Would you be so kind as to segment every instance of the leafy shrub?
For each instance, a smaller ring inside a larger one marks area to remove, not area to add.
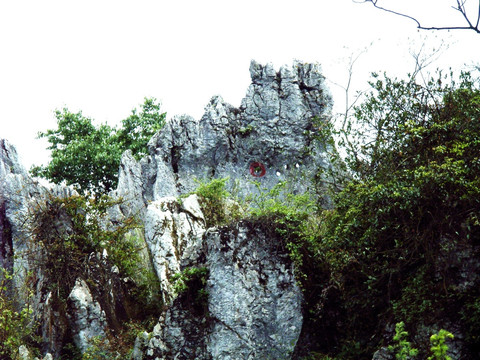
[[[480,226],[477,220],[480,215],[480,163],[477,158],[480,138],[480,90],[475,88],[467,75],[463,75],[459,84],[448,83],[442,75],[422,86],[410,79],[406,81],[376,77],[372,85],[374,90],[356,110],[356,125],[350,127],[351,135],[346,160],[350,170],[350,180],[334,198],[335,208],[324,212],[318,242],[317,261],[324,262],[329,268],[331,284],[341,291],[337,304],[352,315],[345,320],[341,342],[358,341],[371,354],[378,339],[367,334],[375,334],[377,328],[389,318],[406,319],[409,324],[433,322],[439,316],[447,316],[456,322],[462,312],[462,301],[453,301],[465,296],[454,287],[457,274],[453,271],[444,271],[439,275],[442,259],[453,257],[458,249],[478,243]]]
[[[419,353],[418,349],[413,348],[411,344],[408,340],[408,333],[404,328],[405,325],[402,321],[396,324],[394,340],[395,344],[388,347],[388,350],[394,353],[397,360],[402,360],[415,359]],[[430,341],[432,345],[430,349],[432,355],[427,358],[427,360],[452,360],[450,356],[447,355],[448,347],[445,340],[454,338],[453,334],[443,329],[442,329],[430,337]]]
[[[445,340],[454,338],[453,334],[443,329],[441,329],[437,334],[433,334],[430,338],[431,345],[431,351],[433,355],[428,357],[428,360],[452,360],[452,358],[447,355],[448,347]]]
[[[222,179],[213,179],[209,182],[198,182],[198,186],[195,192],[199,197],[200,201],[200,205],[205,217],[207,227],[224,224],[226,220],[225,203],[226,199],[229,195],[225,188],[228,178],[224,178]]]
[[[215,226],[220,226],[225,225],[234,220],[238,220],[243,213],[242,204],[232,199],[232,195],[226,189],[226,185],[229,180],[228,176],[227,178],[216,178],[209,181],[204,181],[196,180],[199,186],[192,193],[198,195],[201,209],[205,217],[207,228]],[[188,194],[183,196],[188,196]]]
[[[31,341],[36,329],[35,324],[32,320],[32,309],[30,305],[31,294],[28,295],[25,304],[20,306],[13,301],[8,295],[9,291],[9,284],[14,277],[6,270],[2,268],[0,270],[0,357],[3,359],[17,359],[19,347],[26,344]]]
[[[418,354],[418,350],[412,347],[411,343],[407,340],[408,332],[404,328],[404,322],[400,322],[396,324],[395,335],[393,339],[397,343],[388,347],[389,350],[395,353],[395,358],[398,360],[406,360],[414,358]]]

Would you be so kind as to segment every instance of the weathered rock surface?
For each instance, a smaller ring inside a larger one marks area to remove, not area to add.
[[[237,226],[211,232],[206,236],[207,248],[207,264],[209,264],[209,276],[207,289],[209,296],[209,312],[213,324],[208,345],[208,349],[214,359],[264,359],[273,358],[277,359],[288,358],[293,351],[301,331],[303,315],[301,310],[302,294],[297,285],[293,270],[293,266],[280,240],[264,229],[256,228],[256,224],[248,223],[241,223]]]
[[[30,205],[34,199],[39,198],[45,193],[43,188],[33,181],[28,175],[23,166],[19,163],[16,149],[6,140],[0,138],[0,231],[0,265],[11,271],[14,267],[14,261],[20,262],[22,259],[14,259],[13,254],[20,252],[24,250],[24,244],[18,240],[26,238],[25,227],[21,225],[25,223],[26,214]],[[22,264],[28,268],[28,264]]]
[[[124,156],[121,167],[118,194],[133,198],[137,207],[142,207],[138,194],[142,193],[143,203],[167,196],[174,196],[192,191],[197,185],[194,179],[204,179],[230,177],[230,187],[236,182],[236,188],[244,195],[256,190],[251,180],[260,180],[263,186],[270,188],[281,180],[292,179],[298,191],[313,187],[312,180],[320,169],[329,165],[322,153],[329,149],[315,138],[322,123],[329,119],[332,102],[321,74],[319,65],[296,63],[291,67],[283,67],[278,72],[270,65],[261,65],[252,61],[250,69],[252,82],[240,107],[236,108],[226,103],[218,96],[212,98],[200,120],[187,116],[177,116],[171,119],[162,130],[153,137],[149,144],[151,156],[137,163],[128,155]],[[261,163],[265,170],[264,176],[251,176],[251,165],[256,162]]]
[[[196,237],[199,244],[195,251],[183,253],[185,260],[183,266],[205,267],[208,271],[205,287],[207,298],[199,298],[198,288],[190,283],[191,288],[174,299],[171,305],[161,317],[160,321],[151,334],[143,335],[137,344],[136,359],[287,359],[293,351],[302,327],[302,294],[297,285],[293,270],[293,266],[285,250],[277,239],[266,229],[256,228],[255,224],[244,222],[232,227],[210,230],[202,237]],[[181,249],[175,250],[182,254]]]
[[[78,279],[68,298],[69,300],[71,311],[70,316],[74,335],[73,339],[78,348],[84,353],[91,345],[93,338],[104,336],[107,325],[105,313],[101,308],[99,303],[93,299],[92,295],[88,286],[84,280]]]
[[[202,237],[205,231],[205,220],[196,195],[192,195],[179,202],[175,197],[167,197],[150,203],[146,210],[144,223],[146,242],[152,257],[153,264],[162,288],[163,301],[168,304],[174,295],[170,278],[175,274],[179,273],[182,268],[198,265],[203,249]]]

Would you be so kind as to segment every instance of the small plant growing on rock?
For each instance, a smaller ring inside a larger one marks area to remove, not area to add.
[[[388,347],[389,350],[395,352],[395,359],[400,360],[406,360],[414,358],[418,353],[418,349],[413,348],[411,344],[408,340],[408,332],[404,328],[405,325],[403,321],[396,324],[395,335],[393,340],[397,343]]]
[[[207,228],[227,223],[227,204],[226,200],[231,194],[225,189],[228,179],[228,178],[217,179],[213,179],[209,182],[198,181],[198,186],[194,193],[198,195],[201,208],[205,218]]]
[[[249,126],[243,127],[238,130],[238,134],[242,137],[245,137],[249,135],[253,132],[254,129],[252,125],[250,124]]]
[[[433,355],[428,357],[428,360],[452,360],[452,358],[447,355],[448,347],[446,343],[446,339],[453,339],[454,335],[447,330],[441,329],[437,334],[433,334],[430,338],[430,341],[432,345],[430,349]]]
[[[182,294],[188,290],[190,285],[193,281],[198,279],[202,285],[205,285],[209,273],[208,268],[204,267],[196,268],[198,267],[190,267],[177,274],[173,275],[171,279],[173,284],[173,288],[176,294]]]
[[[419,352],[418,349],[412,347],[411,343],[408,340],[408,332],[406,331],[404,322],[400,322],[396,324],[394,340],[395,344],[388,347],[389,350],[395,353],[395,359],[402,360],[415,359]],[[433,354],[426,359],[428,360],[452,360],[452,358],[447,355],[448,347],[445,340],[454,338],[453,334],[446,330],[442,329],[437,333],[430,336],[430,341],[432,345],[430,349]]]

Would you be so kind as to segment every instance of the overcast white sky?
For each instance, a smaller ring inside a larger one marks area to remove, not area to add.
[[[413,61],[408,51],[419,48],[425,41],[428,49],[437,48],[441,42],[448,46],[434,67],[451,67],[455,69],[480,62],[480,36],[472,31],[431,32],[417,31],[413,21],[378,11],[368,4],[356,4],[351,0],[244,0],[240,1],[218,0],[134,0],[128,1],[112,0],[0,0],[0,138],[5,138],[15,145],[26,168],[49,161],[45,141],[35,139],[38,131],[57,127],[53,111],[66,106],[73,111],[83,110],[83,114],[101,123],[117,124],[149,95],[161,100],[168,117],[184,113],[199,118],[212,95],[220,95],[234,106],[239,105],[250,82],[249,67],[251,59],[279,66],[292,63],[293,59],[322,64],[325,76],[333,82],[346,84],[348,57],[368,48],[355,67],[355,89],[364,89],[370,71],[386,70],[390,74],[402,75],[413,69]],[[452,0],[385,0],[384,3],[398,4],[425,20],[425,25],[450,24],[462,24],[460,16],[451,9]],[[342,107],[343,95],[333,83],[331,89],[339,112]]]

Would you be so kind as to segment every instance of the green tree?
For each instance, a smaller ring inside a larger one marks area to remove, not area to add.
[[[151,137],[164,126],[166,114],[160,112],[160,104],[153,98],[145,98],[144,102],[141,106],[140,113],[136,109],[132,110],[132,114],[126,119],[122,121],[122,128],[117,133],[119,141],[123,149],[130,149],[137,158],[148,154],[147,144]]]
[[[38,138],[46,138],[50,144],[48,148],[51,152],[51,162],[45,166],[36,166],[31,169],[32,175],[43,177],[57,184],[64,182],[73,186],[83,193],[92,192],[98,195],[109,192],[116,187],[118,180],[118,169],[122,153],[129,148],[137,158],[147,154],[147,144],[152,135],[164,125],[166,113],[160,113],[160,104],[154,99],[146,98],[139,112],[135,109],[129,117],[122,122],[123,127],[118,129],[105,125],[95,126],[90,118],[85,117],[81,112],[73,113],[66,109],[56,111],[57,128],[38,133]]]
[[[113,189],[117,182],[118,166],[122,151],[121,145],[116,141],[114,128],[104,124],[96,128],[91,119],[83,116],[81,112],[73,113],[66,108],[55,112],[58,128],[39,133],[38,138],[46,138],[50,144],[48,148],[51,152],[51,162],[45,167],[33,167],[30,172],[35,176],[41,176],[57,184],[64,182],[68,185],[72,185],[83,192],[105,193]]]

